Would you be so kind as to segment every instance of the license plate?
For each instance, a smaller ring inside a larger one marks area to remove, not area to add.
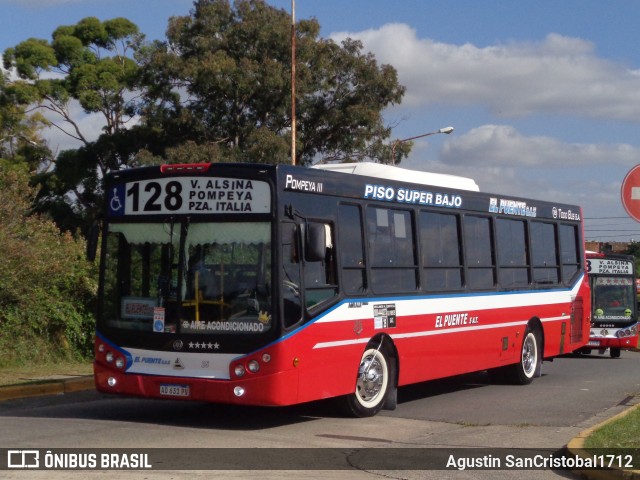
[[[164,384],[163,384],[160,384],[160,395],[166,396],[183,397],[188,397],[190,394],[190,390],[189,385]]]
[[[600,342],[598,341],[589,341],[588,344],[590,346],[600,346]]]

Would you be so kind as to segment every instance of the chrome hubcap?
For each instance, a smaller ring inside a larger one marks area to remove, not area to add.
[[[357,387],[359,396],[365,401],[368,402],[374,399],[381,392],[384,380],[383,367],[375,356],[366,356],[360,366],[358,376]]]
[[[536,367],[537,360],[535,338],[532,333],[527,336],[523,345],[522,358],[522,364],[525,374],[529,377],[533,374]]]

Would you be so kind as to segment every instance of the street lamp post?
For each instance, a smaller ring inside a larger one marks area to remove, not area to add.
[[[404,139],[399,139],[395,141],[392,147],[391,159],[394,164],[395,156],[395,151],[398,144],[409,141],[428,136],[438,134],[451,134],[455,129],[451,126],[443,127],[436,131]]]

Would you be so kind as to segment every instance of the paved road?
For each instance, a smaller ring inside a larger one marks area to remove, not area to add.
[[[620,359],[612,359],[607,355],[565,356],[543,364],[542,377],[536,379],[530,386],[492,385],[486,373],[479,373],[406,387],[400,391],[399,400],[402,406],[391,415],[409,418],[475,425],[524,425],[565,427],[576,425],[613,406],[627,401],[629,396],[640,392],[640,352],[624,352]]]
[[[0,448],[149,448],[283,448],[293,456],[295,447],[322,448],[316,457],[306,458],[310,470],[252,472],[235,470],[225,471],[223,478],[298,479],[327,477],[353,479],[395,478],[402,479],[433,478],[486,478],[509,479],[524,473],[511,471],[373,471],[352,452],[362,449],[379,448],[382,456],[409,447],[437,447],[453,451],[456,447],[537,448],[559,449],[582,430],[636,402],[640,393],[640,353],[624,352],[621,359],[566,357],[544,365],[543,376],[529,386],[491,385],[484,374],[468,375],[400,389],[398,409],[369,419],[354,419],[337,417],[327,402],[281,409],[249,408],[169,401],[156,401],[102,396],[92,391],[62,396],[0,402]],[[39,471],[35,472],[5,471],[2,478],[70,478],[112,478],[114,472]],[[154,470],[120,473],[117,478],[212,478],[212,471],[193,472]],[[335,447],[345,452],[341,460],[353,468],[332,473],[310,469],[315,465],[322,465],[322,456]],[[543,479],[576,478],[566,471],[526,471],[526,478]]]

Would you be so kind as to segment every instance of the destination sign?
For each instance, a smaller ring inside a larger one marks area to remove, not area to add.
[[[271,209],[270,188],[266,182],[247,179],[201,177],[170,177],[124,183],[112,187],[108,193],[108,207],[110,216],[136,215],[199,214],[269,213]]]
[[[632,261],[608,259],[590,259],[587,261],[588,273],[597,274],[606,274],[629,275],[633,274]]]

